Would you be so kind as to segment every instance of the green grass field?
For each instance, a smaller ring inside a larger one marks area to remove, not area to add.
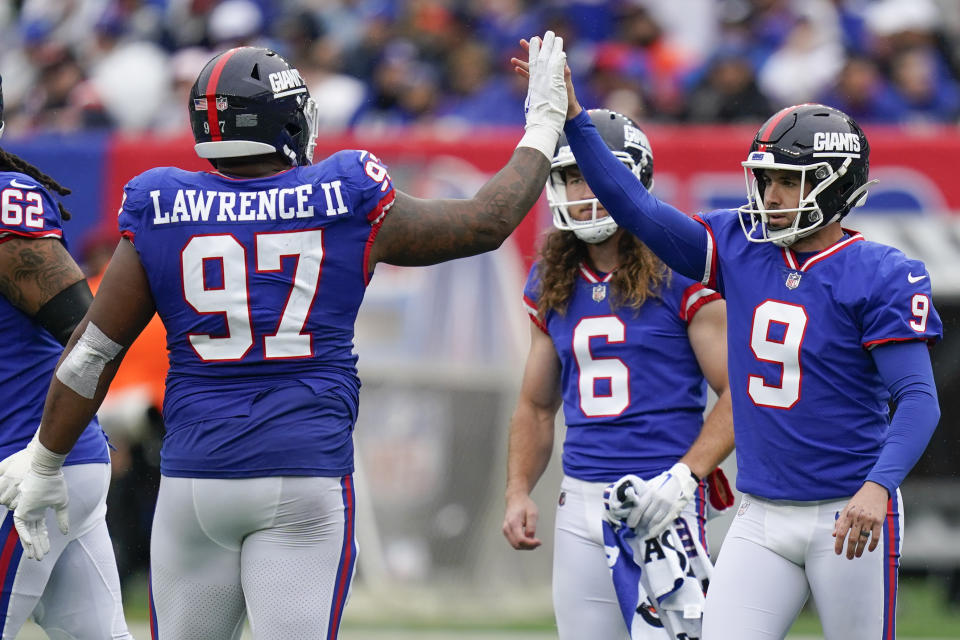
[[[468,605],[458,605],[453,615],[444,612],[442,595],[435,606],[394,606],[380,602],[377,597],[358,589],[356,596],[347,607],[341,634],[341,640],[401,640],[455,638],[459,640],[548,640],[556,637],[553,621],[548,602],[543,604],[543,594],[535,595],[531,607],[519,606],[514,602],[500,613],[491,610],[489,602],[479,605],[472,613]],[[902,578],[898,606],[898,639],[903,640],[917,640],[931,638],[960,640],[960,608],[947,606],[943,581],[927,578]],[[130,583],[125,599],[129,623],[134,637],[142,639],[150,637],[147,625],[146,584],[142,580]],[[808,606],[795,623],[788,638],[792,640],[817,640],[822,638],[820,624],[812,607]],[[37,627],[31,625],[17,636],[22,640],[40,640],[46,637]],[[532,615],[524,616],[523,609],[529,609]],[[244,634],[245,640],[252,636]]]

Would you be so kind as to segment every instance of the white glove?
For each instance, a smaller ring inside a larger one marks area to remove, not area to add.
[[[26,448],[15,453],[0,461],[0,503],[12,510],[16,509],[19,498],[19,485],[30,467],[33,441],[31,441]]]
[[[636,500],[635,515],[631,519],[636,521],[635,527],[646,532],[641,534],[645,538],[657,536],[677,518],[689,501],[694,497],[698,484],[686,464],[678,462],[667,471],[646,482],[646,490],[640,493]]]
[[[27,472],[20,485],[20,501],[14,513],[14,523],[26,556],[40,561],[50,548],[50,543],[45,518],[47,507],[55,509],[59,529],[65,535],[69,530],[69,521],[67,508],[68,500],[67,486],[62,471],[58,470],[55,475],[41,475],[32,466]]]
[[[529,69],[528,91],[525,103],[526,123],[525,128],[526,132],[518,145],[535,148],[552,161],[558,140],[566,119],[567,105],[567,96],[564,78],[564,70],[566,63],[566,55],[563,50],[563,38],[555,36],[554,32],[548,30],[540,41],[536,36],[530,40],[528,61]]]
[[[68,492],[61,466],[68,455],[56,453],[46,448],[39,440],[39,430],[28,447],[31,452],[29,467],[19,485],[19,499],[13,515],[14,523],[26,556],[39,561],[51,549],[45,518],[47,508],[54,508],[60,531],[65,535],[69,532],[68,503]]]
[[[626,475],[605,488],[604,495],[605,518],[613,524],[624,524],[632,529],[636,527],[640,514],[636,507],[639,496],[644,490],[645,482],[640,478],[634,475]]]

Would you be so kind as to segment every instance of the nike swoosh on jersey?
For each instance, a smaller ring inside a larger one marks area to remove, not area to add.
[[[10,185],[17,188],[30,189],[35,189],[39,185],[31,185],[19,183],[15,178],[10,180]]]
[[[911,273],[908,273],[907,280],[912,284],[920,281],[927,277],[927,275],[925,274],[917,276],[915,276]]]

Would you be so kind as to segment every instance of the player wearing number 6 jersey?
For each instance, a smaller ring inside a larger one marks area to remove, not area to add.
[[[165,324],[170,360],[164,403],[166,434],[161,455],[162,477],[151,540],[151,609],[154,638],[228,640],[239,638],[247,614],[255,639],[336,638],[356,561],[352,430],[357,415],[359,386],[352,343],[355,318],[376,264],[425,265],[496,249],[522,219],[539,195],[565,115],[562,40],[550,33],[532,43],[526,134],[507,165],[470,200],[419,200],[396,190],[384,164],[368,151],[347,149],[312,165],[316,108],[298,72],[273,51],[243,46],[218,55],[200,73],[189,102],[197,153],[217,170],[198,174],[171,168],[153,169],[129,181],[119,216],[122,239],[105,274],[92,307],[73,336],[51,387],[30,471],[23,480],[15,518],[25,544],[41,542],[47,534],[40,524],[47,507],[63,510],[62,458],[102,399],[126,348],[156,312]]]
[[[639,236],[672,268],[721,292],[727,301],[729,374],[733,403],[738,465],[737,487],[746,494],[722,547],[706,604],[702,636],[708,640],[783,638],[809,594],[814,596],[826,638],[893,638],[901,533],[900,483],[922,453],[940,418],[927,344],[941,338],[942,324],[932,305],[930,279],[923,264],[840,226],[842,217],[865,200],[868,184],[869,144],[858,124],[841,112],[823,105],[805,104],[780,110],[759,129],[744,165],[749,201],[737,211],[718,211],[691,218],[655,198],[635,182],[612,155],[579,105],[568,81],[569,119],[564,130],[588,183],[615,220]],[[890,401],[897,405],[892,418],[887,411]]]
[[[638,239],[617,226],[587,187],[566,141],[561,138],[546,188],[556,227],[546,238],[539,261],[532,268],[524,292],[524,303],[531,317],[531,344],[517,407],[510,427],[504,534],[514,549],[538,548],[537,528],[539,511],[529,494],[550,461],[556,412],[562,404],[566,428],[562,459],[564,475],[556,518],[553,571],[554,607],[560,640],[590,638],[609,640],[630,638],[609,571],[602,529],[605,487],[629,473],[647,480],[680,468],[695,489],[678,508],[685,527],[706,551],[704,488],[689,478],[691,473],[704,478],[733,450],[733,434],[725,363],[724,303],[716,292],[666,268]],[[589,113],[604,141],[637,185],[650,185],[653,180],[653,157],[645,134],[628,118],[604,109]],[[654,640],[669,638],[656,614],[648,614],[633,637]],[[704,424],[707,381],[720,396]]]

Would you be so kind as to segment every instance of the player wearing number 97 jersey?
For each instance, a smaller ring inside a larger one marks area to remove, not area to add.
[[[723,544],[705,607],[703,635],[714,640],[784,637],[806,599],[813,594],[827,638],[895,638],[896,591],[902,533],[899,485],[923,451],[940,417],[927,346],[942,337],[942,325],[931,301],[931,280],[923,264],[840,225],[843,217],[866,199],[870,146],[861,128],[844,113],[820,104],[791,106],[773,115],[758,131],[744,165],[749,202],[737,211],[719,211],[691,218],[632,185],[573,101],[565,131],[591,185],[617,221],[639,235],[669,266],[720,291],[727,302],[730,387],[732,391],[738,465],[737,487],[746,494]],[[897,407],[891,418],[887,405],[891,400]]]
[[[247,614],[256,640],[337,637],[356,562],[352,430],[357,416],[359,387],[353,343],[354,323],[367,285],[378,262],[409,266],[432,264],[497,248],[535,203],[550,167],[545,148],[553,149],[563,121],[563,109],[550,108],[549,93],[564,97],[562,41],[549,33],[530,47],[531,77],[527,131],[509,163],[467,200],[422,200],[396,190],[384,164],[366,150],[344,150],[312,165],[317,108],[298,71],[271,50],[249,47],[234,48],[213,58],[200,73],[188,101],[197,154],[210,160],[214,172],[189,172],[166,167],[147,171],[127,183],[118,222],[122,236],[90,310],[74,335],[52,383],[29,473],[24,478],[15,519],[23,540],[40,544],[47,536],[41,525],[47,506],[63,511],[62,458],[101,401],[127,347],[156,312],[165,324],[170,362],[163,405],[166,433],[161,454],[162,475],[151,537],[151,621],[155,638],[233,640],[239,637]]]

